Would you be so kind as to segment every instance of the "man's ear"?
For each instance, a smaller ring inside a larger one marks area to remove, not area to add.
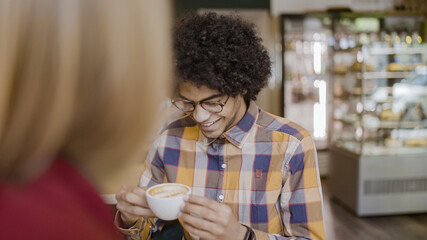
[[[243,90],[242,95],[243,96],[247,94],[247,90],[245,90],[247,89]]]

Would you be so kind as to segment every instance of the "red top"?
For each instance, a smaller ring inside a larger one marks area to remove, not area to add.
[[[98,194],[88,182],[68,163],[61,159],[57,159],[52,165],[41,177],[26,185],[15,185],[5,182],[0,182],[0,239],[40,239],[47,240],[51,239],[76,240],[86,240],[100,239],[104,240],[115,239],[123,239],[114,226],[114,218],[112,210],[104,203]]]

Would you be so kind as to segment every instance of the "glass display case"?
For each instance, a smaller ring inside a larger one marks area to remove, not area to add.
[[[426,118],[427,112],[427,47],[423,44],[412,47],[398,48],[365,47],[351,49],[344,52],[336,51],[336,56],[334,86],[333,141],[335,146],[339,146],[357,154],[368,155],[392,155],[422,153],[427,154],[427,122]],[[348,69],[344,73],[342,69]],[[347,62],[341,60],[346,58]]]
[[[322,173],[322,166],[327,166],[328,190],[333,198],[353,210],[358,216],[393,214],[427,211],[427,47],[422,42],[421,36],[426,24],[424,17],[411,15],[396,15],[371,12],[365,13],[328,11],[324,13],[311,13],[300,15],[282,15],[283,35],[284,112],[286,117],[299,123],[312,133],[317,148],[328,153],[328,158],[319,158],[319,168]]]
[[[289,119],[296,122],[309,131],[312,135],[317,149],[322,150],[327,149],[329,141],[328,133],[329,131],[327,123],[331,110],[330,95],[328,90],[332,81],[329,70],[331,54],[329,47],[329,42],[332,36],[331,21],[327,14],[320,15],[282,16],[284,45],[283,54],[284,64],[283,68],[284,76],[284,115]]]
[[[333,114],[331,124],[332,133],[331,162],[332,169],[330,174],[329,187],[333,196],[355,211],[360,216],[405,213],[427,211],[427,67],[427,47],[416,34],[406,34],[399,36],[382,33],[376,41],[372,41],[349,48],[334,51],[333,64],[334,81],[333,88]]]

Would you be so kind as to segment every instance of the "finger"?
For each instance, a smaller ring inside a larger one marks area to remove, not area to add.
[[[149,208],[132,205],[125,202],[118,202],[116,206],[116,207],[121,213],[132,216],[136,217],[149,216],[154,216],[154,213]]]
[[[134,216],[154,216],[153,212],[150,210],[146,201],[145,191],[139,187],[131,186],[126,186],[125,184],[120,192],[116,194],[117,204],[116,206],[119,211],[127,215]]]
[[[132,189],[132,192],[139,195],[146,195],[146,193],[147,187],[136,187]]]
[[[216,222],[217,218],[218,219],[218,213],[205,206],[199,205],[193,203],[187,202],[183,207],[182,205],[181,211],[184,213],[195,215],[212,222]]]
[[[147,187],[137,187],[133,189],[132,192],[133,193],[138,196],[140,196],[142,201],[142,205],[145,205],[143,206],[148,207],[148,204],[146,196],[146,191]]]
[[[192,235],[194,235],[202,239],[210,240],[211,239],[216,239],[212,233],[208,231],[200,229],[199,229],[193,226],[187,222],[183,221],[183,227]]]
[[[118,204],[117,203],[117,208],[120,212],[135,216],[141,217],[142,216],[154,216],[154,213],[148,208],[139,207],[130,205]]]
[[[120,190],[119,193],[122,192],[131,192],[137,194],[135,195],[145,196],[145,192],[147,189],[147,187],[146,186],[142,187],[129,185],[123,185]]]
[[[200,218],[196,216],[192,215],[188,213],[182,213],[180,217],[185,224],[189,224],[190,225],[194,228],[208,232],[212,233],[213,228],[214,229],[217,229],[219,226],[215,223],[206,219]]]
[[[231,208],[228,206],[206,197],[202,197],[194,195],[189,195],[188,198],[184,197],[184,200],[186,204],[191,204],[198,205],[211,210],[212,211],[216,214],[216,222],[218,223],[227,224],[228,215],[233,214]],[[210,216],[214,216],[211,214],[207,215]],[[202,215],[200,216],[205,216],[206,214]]]
[[[184,201],[190,203],[199,205],[207,207],[214,211],[218,211],[218,207],[224,205],[216,201],[206,197],[203,197],[195,195],[188,195],[184,197]]]
[[[146,198],[145,195],[136,194],[133,192],[118,192],[120,193],[116,194],[116,198],[117,202],[125,202],[132,205],[144,207],[148,207],[146,202]]]

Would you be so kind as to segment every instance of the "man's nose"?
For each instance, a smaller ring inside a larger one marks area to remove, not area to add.
[[[195,108],[192,114],[193,117],[196,122],[200,123],[204,122],[208,120],[211,114],[198,104]]]

